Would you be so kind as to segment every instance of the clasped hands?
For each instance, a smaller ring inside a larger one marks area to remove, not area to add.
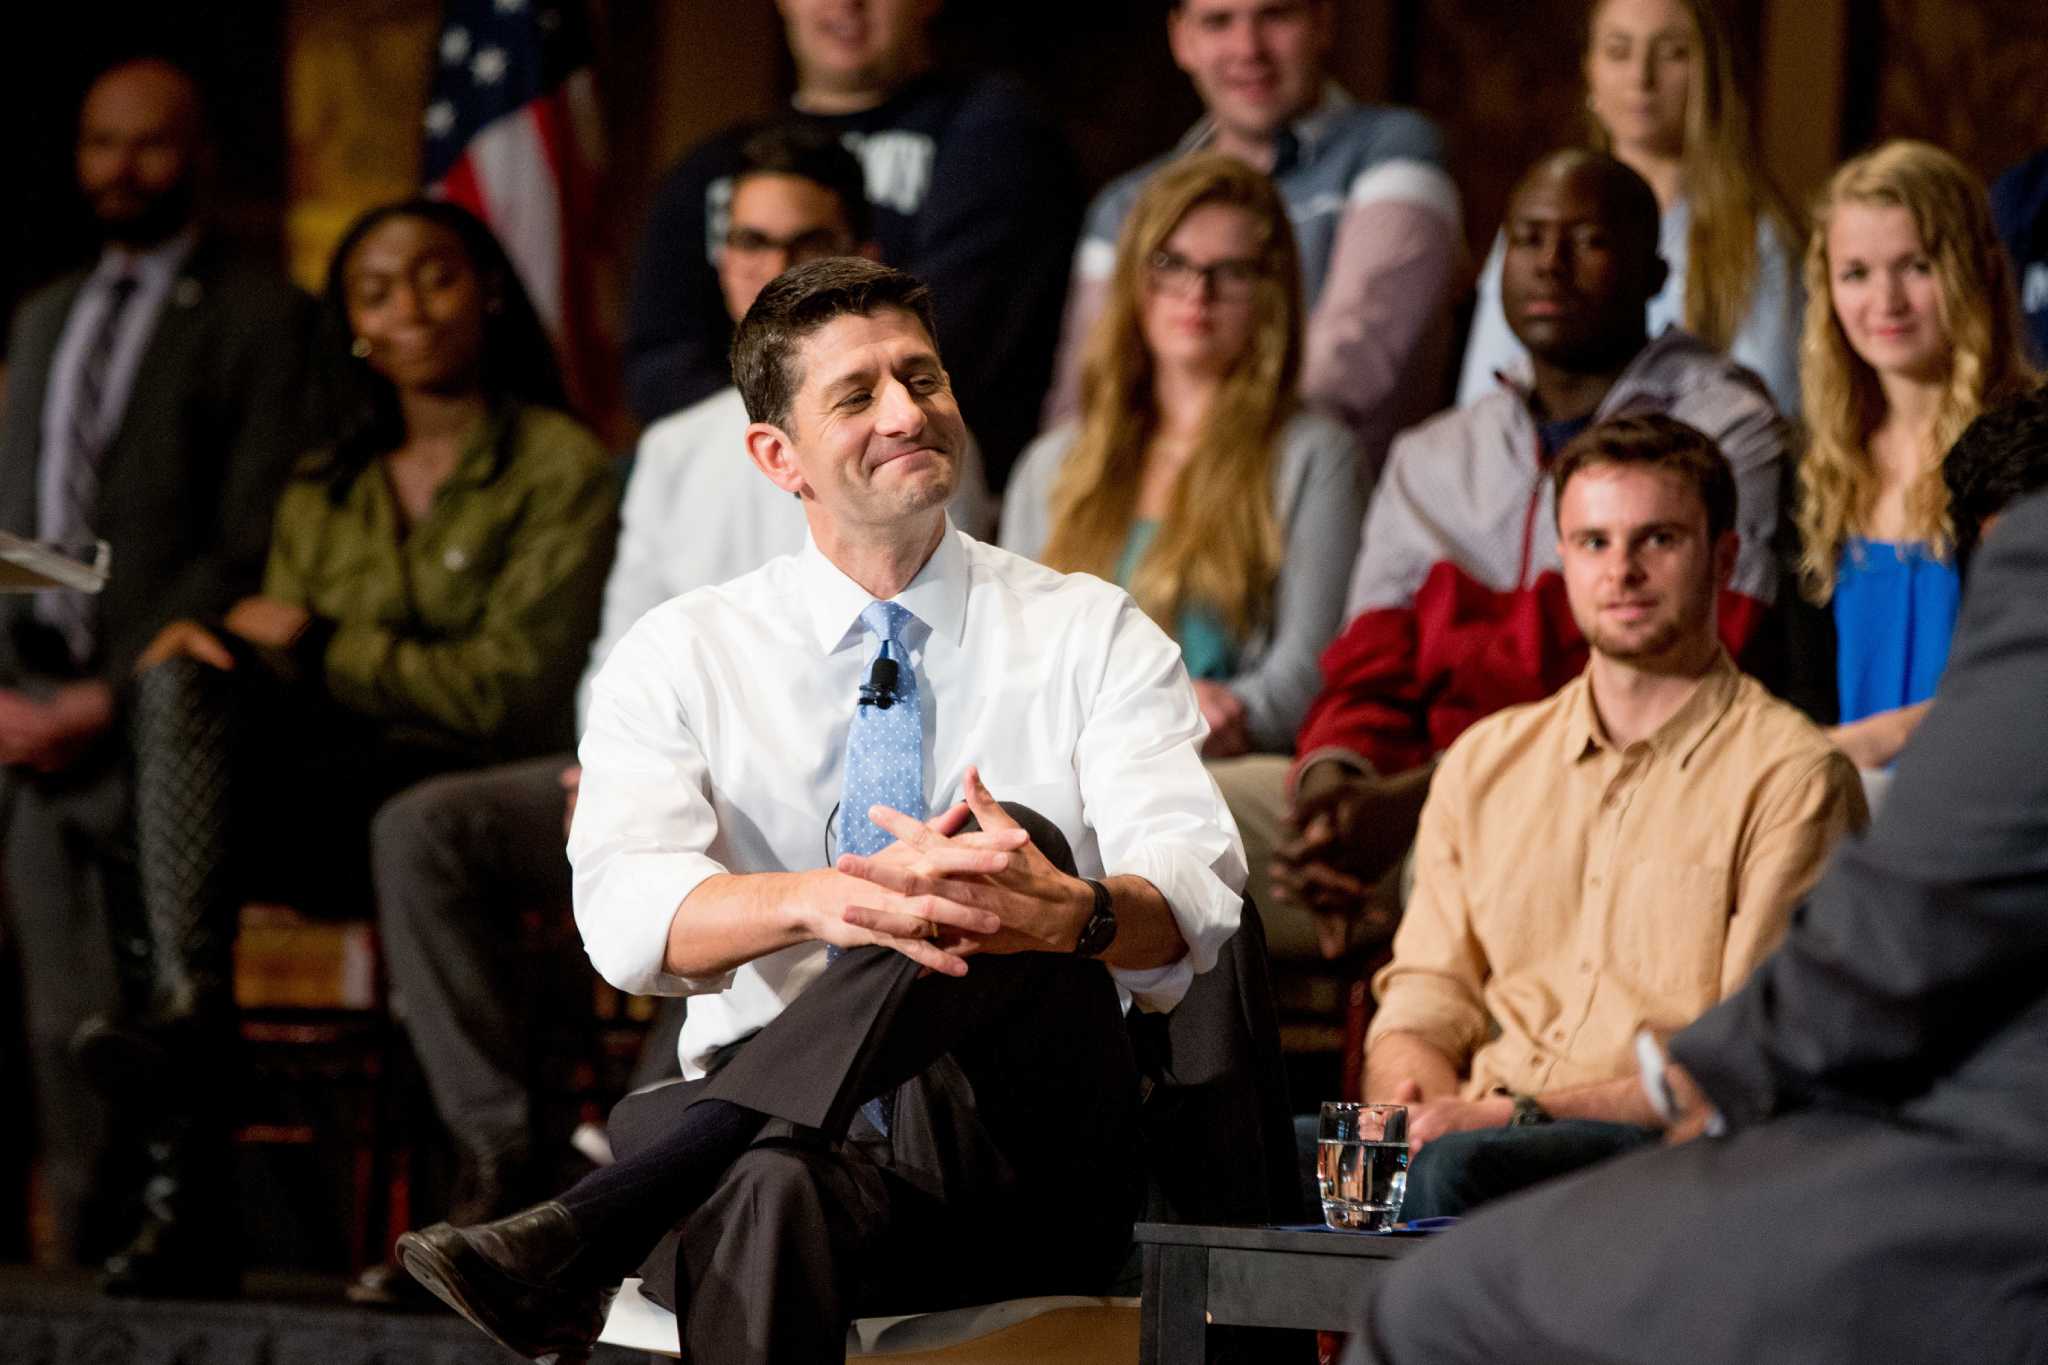
[[[1274,850],[1270,874],[1274,896],[1309,911],[1316,923],[1319,951],[1333,961],[1365,943],[1393,932],[1393,923],[1371,913],[1371,894],[1378,880],[1399,865],[1411,843],[1432,770],[1427,767],[1385,778],[1327,761],[1304,772],[1287,817],[1295,836]]]
[[[869,818],[896,840],[875,855],[844,854],[809,882],[805,898],[808,926],[813,937],[844,949],[875,944],[891,948],[933,972],[963,977],[973,954],[1036,951],[1071,952],[1094,904],[1089,885],[1056,869],[984,785],[976,767],[966,769],[963,801],[924,822],[884,806],[870,807]],[[978,831],[961,833],[970,815],[981,825]]]
[[[310,624],[311,617],[304,607],[269,597],[253,596],[242,599],[226,614],[221,627],[253,645],[287,649]],[[139,656],[135,670],[138,674],[172,658],[188,657],[225,672],[234,669],[233,655],[214,630],[196,620],[176,620],[163,627]]]

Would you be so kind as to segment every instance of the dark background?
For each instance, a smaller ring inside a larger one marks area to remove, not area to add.
[[[333,186],[313,183],[327,127],[292,115],[290,82],[359,55],[363,108],[392,111],[385,146],[369,157],[394,185],[416,175],[416,128],[440,6],[433,0],[70,1],[10,17],[0,59],[10,211],[0,219],[0,307],[9,308],[27,288],[88,257],[94,247],[69,181],[75,107],[92,72],[119,55],[154,48],[182,60],[206,82],[219,149],[217,209],[233,233],[263,248],[293,251],[302,281],[317,267],[324,228],[292,230],[301,203]],[[1785,187],[1802,199],[1838,157],[1881,136],[1912,134],[1945,143],[1988,177],[2048,138],[2048,4],[2035,0],[1721,0],[1761,116],[1768,165]],[[1578,61],[1585,0],[1339,0],[1338,73],[1359,97],[1414,103],[1435,118],[1448,135],[1474,249],[1489,240],[1514,177],[1536,154],[1584,134]],[[683,148],[734,117],[769,110],[788,90],[791,75],[769,0],[593,0],[597,80],[607,130],[608,253],[624,259],[653,181]],[[1164,51],[1164,0],[954,0],[937,31],[946,60],[1020,73],[1062,118],[1091,185],[1161,151],[1197,116],[1196,100]]]

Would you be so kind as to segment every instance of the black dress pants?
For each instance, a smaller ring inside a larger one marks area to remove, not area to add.
[[[698,1098],[720,1098],[771,1118],[702,1204],[673,1212],[678,1225],[641,1267],[647,1293],[677,1309],[682,1347],[696,1365],[838,1359],[848,1321],[860,1316],[929,1311],[1018,1296],[1104,1292],[1124,1257],[1143,1186],[1137,1135],[1137,1074],[1114,983],[1101,964],[1048,953],[973,958],[967,977],[922,976],[916,964],[885,948],[850,951],[710,1077],[629,1096],[612,1114],[612,1142],[622,1164],[644,1158]],[[892,1096],[889,1133],[878,1134],[858,1112],[865,1099]],[[1033,836],[1050,858],[1055,835]]]

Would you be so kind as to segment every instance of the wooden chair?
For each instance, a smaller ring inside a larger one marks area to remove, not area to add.
[[[386,1007],[374,925],[367,921],[326,921],[305,917],[282,905],[252,904],[243,908],[236,946],[236,996],[253,1103],[234,1133],[238,1146],[299,1153],[313,1164],[338,1147],[348,1199],[340,1213],[350,1273],[381,1257],[383,1227],[409,1225],[401,1161],[395,1156],[395,1109],[389,1093],[396,1030]]]

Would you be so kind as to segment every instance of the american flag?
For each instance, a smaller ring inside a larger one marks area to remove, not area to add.
[[[599,254],[592,191],[594,166],[601,160],[589,28],[576,0],[447,0],[425,119],[424,177],[430,192],[466,206],[495,229],[558,345],[571,395],[588,415],[603,415],[615,402],[616,381],[595,295],[594,261]]]

